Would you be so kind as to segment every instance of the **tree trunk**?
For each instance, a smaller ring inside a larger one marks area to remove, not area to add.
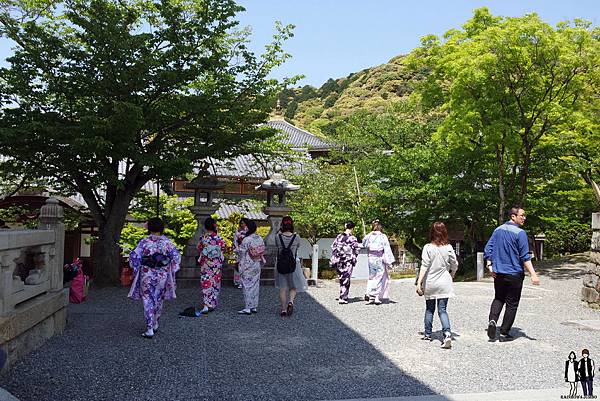
[[[591,186],[593,192],[597,202],[597,206],[600,207],[600,186],[592,177],[592,176],[591,172],[587,171],[580,171],[580,173],[586,183]]]
[[[94,255],[94,274],[95,282],[101,286],[110,286],[119,284],[119,277],[121,257],[120,254],[120,248],[118,244],[125,221],[129,205],[132,197],[125,193],[118,191],[116,196],[113,201],[111,207],[106,207],[110,212],[100,227],[100,236],[96,243]]]
[[[120,253],[120,249],[114,238],[114,233],[110,233],[103,229],[103,232],[94,245],[94,283],[100,286],[111,286],[118,285],[119,281],[119,270],[121,258]]]
[[[421,260],[422,252],[422,248],[416,245],[413,238],[412,237],[408,237],[405,242],[404,246],[406,250],[412,254],[414,256],[415,260],[419,261]]]
[[[498,175],[498,192],[499,198],[498,221],[498,225],[502,224],[504,220],[504,215],[506,204],[505,186],[504,167],[504,156],[505,150],[504,145],[500,146],[496,144],[496,160]]]

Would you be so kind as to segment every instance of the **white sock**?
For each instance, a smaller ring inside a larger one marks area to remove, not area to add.
[[[151,328],[149,328],[144,334],[148,336],[153,336],[154,334],[154,330]]]
[[[208,312],[209,310],[210,309],[206,306],[204,306],[204,308],[200,311],[203,312]]]

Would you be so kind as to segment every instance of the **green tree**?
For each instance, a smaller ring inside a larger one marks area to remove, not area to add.
[[[561,126],[568,122],[575,124],[585,103],[581,94],[593,90],[591,76],[599,62],[597,32],[585,22],[564,23],[555,28],[544,22],[534,13],[518,18],[493,17],[486,8],[475,10],[474,17],[463,26],[464,30],[452,30],[446,33],[443,40],[431,36],[424,39],[422,48],[413,55],[420,69],[425,64],[431,72],[420,92],[432,106],[440,107],[448,113],[438,131],[450,147],[467,149],[486,155],[495,161],[495,177],[498,201],[498,222],[502,221],[505,208],[512,202],[526,204],[532,167],[537,155],[537,151],[544,142],[560,133]]]
[[[98,258],[97,282],[103,285],[118,281],[118,241],[131,200],[149,179],[159,178],[163,182],[192,171],[194,163],[207,157],[221,158],[246,153],[257,142],[272,135],[272,130],[258,123],[266,121],[274,96],[284,87],[267,75],[289,56],[281,50],[283,42],[291,36],[291,27],[278,25],[273,41],[259,58],[246,48],[248,31],[238,29],[235,14],[244,9],[230,0],[175,0],[153,1],[131,0],[74,0],[63,2],[35,1],[4,1],[0,7],[0,34],[14,42],[13,54],[7,58],[8,66],[0,69],[0,155],[10,155],[17,164],[30,166],[36,175],[50,177],[63,186],[83,196],[101,232],[96,247]]]

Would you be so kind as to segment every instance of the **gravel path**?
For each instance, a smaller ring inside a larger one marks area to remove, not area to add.
[[[488,342],[484,331],[493,291],[492,282],[456,283],[457,298],[451,300],[448,307],[455,339],[452,350],[439,349],[440,341],[426,342],[419,340],[423,317],[424,300],[416,296],[411,282],[394,282],[392,289],[392,302],[381,306],[367,305],[358,299],[365,287],[365,282],[355,282],[350,291],[355,300],[347,305],[337,305],[337,285],[330,281],[299,296],[293,318],[280,318],[277,313],[275,288],[262,287],[259,315],[239,316],[235,313],[242,305],[241,289],[223,288],[221,308],[206,317],[180,319],[176,314],[199,298],[199,290],[178,290],[178,299],[167,303],[160,331],[151,341],[140,337],[143,327],[141,303],[125,299],[126,289],[112,288],[92,291],[87,303],[69,306],[69,322],[64,335],[51,339],[39,350],[30,354],[0,379],[0,384],[22,401],[133,400],[317,400],[483,392],[543,388],[559,388],[565,385],[563,378],[564,361],[571,350],[590,349],[592,358],[600,362],[600,332],[562,324],[571,319],[600,320],[600,311],[587,310],[578,300],[581,288],[580,271],[569,265],[564,269],[554,269],[544,276],[541,287],[525,286],[513,333],[517,338],[510,343]],[[436,315],[433,331],[441,329]]]

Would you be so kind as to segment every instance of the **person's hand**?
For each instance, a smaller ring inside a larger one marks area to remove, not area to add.
[[[533,285],[540,285],[540,280],[537,274],[533,274],[532,276],[531,274],[531,281]]]
[[[416,291],[419,296],[423,296],[424,294],[424,292],[420,283],[418,283],[416,287]]]
[[[454,279],[456,274],[456,272],[452,272],[450,273],[452,278],[453,279]]]
[[[487,268],[491,276],[491,277],[496,278],[496,273],[493,271],[492,264],[487,264]]]

